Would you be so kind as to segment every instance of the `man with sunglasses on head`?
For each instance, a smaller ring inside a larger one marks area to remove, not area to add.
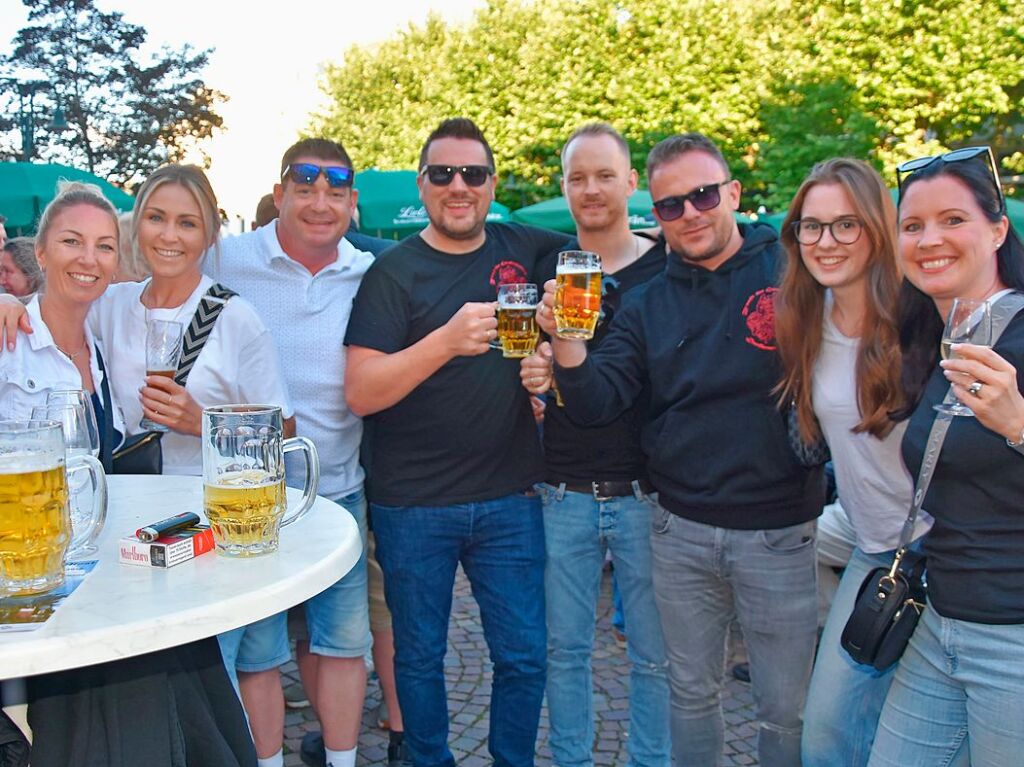
[[[447,744],[448,722],[444,664],[455,571],[460,562],[473,587],[494,667],[489,746],[495,766],[532,766],[545,677],[544,542],[541,502],[532,487],[544,478],[540,444],[527,393],[520,384],[518,360],[506,359],[489,344],[497,335],[495,295],[500,284],[536,282],[554,270],[540,263],[566,236],[513,224],[485,223],[497,182],[493,154],[482,132],[467,118],[446,119],[425,141],[419,161],[419,191],[430,221],[425,231],[401,242],[373,264],[359,289],[345,339],[348,351],[345,391],[350,409],[368,420],[373,468],[368,484],[378,554],[394,626],[396,675],[410,754],[416,767],[448,767],[456,764]]]
[[[647,495],[652,489],[640,443],[640,427],[646,410],[639,402],[606,424],[579,427],[569,417],[552,390],[547,393],[543,434],[547,481],[541,486],[547,554],[545,585],[547,599],[549,744],[555,766],[592,767],[594,734],[591,664],[602,567],[609,550],[623,602],[629,658],[631,664],[629,762],[630,767],[666,767],[670,764],[669,701],[666,657],[651,578],[650,517],[655,504]],[[599,348],[626,294],[662,272],[666,263],[665,242],[630,230],[628,202],[637,185],[637,172],[631,168],[629,145],[608,123],[592,123],[575,130],[561,150],[562,188],[577,228],[577,238],[564,247],[599,253],[603,272],[601,313],[594,338],[586,344],[591,353]],[[528,391],[545,389],[550,371],[550,351],[545,348],[524,362],[521,375]]]
[[[656,216],[671,250],[666,271],[627,295],[601,348],[590,354],[585,343],[554,338],[555,376],[568,413],[580,424],[604,424],[634,404],[646,385],[650,394],[641,438],[651,482],[658,492],[651,537],[654,587],[669,661],[672,749],[677,763],[697,767],[717,767],[721,759],[724,727],[720,701],[727,628],[736,616],[745,637],[759,722],[758,755],[763,767],[791,767],[800,763],[801,718],[816,640],[815,521],[821,509],[821,484],[795,461],[773,392],[780,375],[774,340],[773,297],[781,255],[776,234],[767,225],[736,225],[740,190],[717,146],[700,133],[668,137],[652,149],[646,167]],[[543,329],[553,332],[553,281],[549,283],[537,317]]]
[[[341,143],[312,137],[295,143],[282,157],[280,182],[272,190],[279,217],[258,230],[223,241],[219,259],[206,259],[207,270],[251,301],[274,336],[296,412],[297,431],[317,444],[320,463],[319,494],[332,499],[356,518],[365,547],[356,565],[334,585],[304,603],[310,656],[300,659],[304,685],[321,724],[326,753],[301,755],[306,763],[344,767],[354,767],[366,684],[364,657],[371,645],[367,598],[366,503],[363,490],[364,472],[359,463],[362,421],[346,407],[344,393],[345,356],[341,346],[356,290],[374,257],[345,238],[357,200],[352,163]],[[254,737],[260,767],[282,766],[284,704],[278,668],[290,659],[286,611],[224,636],[222,643],[227,664],[237,667],[241,692]],[[389,765],[405,765],[400,748],[389,750]]]

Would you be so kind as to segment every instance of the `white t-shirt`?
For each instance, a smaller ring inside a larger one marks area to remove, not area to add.
[[[318,450],[321,470],[319,494],[333,499],[360,489],[365,475],[358,461],[363,422],[348,409],[344,396],[345,354],[343,341],[355,294],[374,256],[356,248],[343,238],[338,244],[338,259],[314,275],[283,251],[277,238],[277,221],[252,232],[225,239],[221,244],[219,260],[208,256],[203,268],[223,284],[231,287],[254,305],[272,333],[282,359],[284,375],[295,407],[297,434],[312,439]]]
[[[33,330],[32,335],[19,334],[14,352],[4,349],[0,353],[0,419],[29,419],[33,407],[45,405],[49,391],[76,389],[83,389],[81,373],[71,360],[57,348],[48,327],[41,317],[38,293],[26,305],[27,314]],[[90,353],[90,366],[94,388],[102,403],[102,387],[103,376],[99,369],[96,354]],[[112,419],[114,429],[124,434],[124,420],[116,394],[112,390],[113,408]],[[87,324],[85,329],[86,339],[90,349],[95,349],[97,341]],[[106,365],[109,366],[106,347],[100,342],[100,349]],[[98,426],[102,432],[102,422]]]
[[[280,405],[285,418],[293,415],[273,340],[252,306],[238,295],[227,301],[190,373],[185,388],[200,407],[237,403],[254,403]],[[146,317],[189,324],[203,296],[214,281],[204,275],[195,290],[180,307],[147,310],[141,302],[141,295],[148,282],[112,284],[92,308],[89,319],[94,331],[109,351],[104,358],[111,373],[114,397],[122,405],[128,434],[144,432],[140,425],[143,414],[139,390],[144,383]],[[201,438],[171,431],[162,438],[164,474],[202,475]]]
[[[895,549],[912,500],[913,480],[903,463],[900,446],[907,422],[900,423],[881,441],[867,432],[857,433],[851,431],[861,419],[856,390],[856,364],[859,339],[844,336],[831,320],[832,302],[830,292],[825,301],[822,347],[814,366],[812,395],[814,410],[830,449],[835,470],[839,498],[855,529],[858,547],[868,554]],[[931,518],[922,512],[918,518],[915,539],[931,527]]]

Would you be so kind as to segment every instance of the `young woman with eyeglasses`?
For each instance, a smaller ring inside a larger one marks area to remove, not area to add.
[[[949,427],[924,504],[936,522],[923,542],[928,561],[928,603],[898,667],[883,709],[869,765],[873,767],[898,767],[969,763],[974,767],[1004,767],[1024,760],[1024,560],[1024,376],[1024,312],[1012,319],[993,348],[969,345],[953,346],[954,358],[939,362],[943,324],[954,298],[988,300],[996,317],[1006,293],[1024,290],[1024,246],[1008,220],[991,153],[981,146],[904,164],[899,209],[899,249],[906,278],[901,293],[900,330],[905,407],[899,415],[910,417],[901,451],[912,473],[919,469],[935,414],[933,407],[942,400],[951,382],[955,396],[974,411],[975,417],[956,417]]]
[[[864,577],[875,567],[890,566],[911,499],[912,481],[900,458],[899,449],[905,425],[895,425],[888,414],[900,404],[897,304],[900,276],[896,253],[896,213],[888,190],[876,171],[863,161],[839,158],[816,165],[797,192],[783,225],[781,238],[788,257],[776,304],[776,335],[785,373],[779,388],[783,402],[794,404],[803,436],[809,441],[823,434],[831,449],[839,497],[856,533],[856,545],[837,590],[822,634],[804,715],[802,758],[804,767],[862,767],[867,763],[878,718],[893,674],[855,665],[840,646],[840,637]]]

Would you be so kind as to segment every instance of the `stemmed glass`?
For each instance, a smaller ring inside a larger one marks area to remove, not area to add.
[[[98,457],[100,450],[100,437],[97,419],[91,396],[88,392],[80,389],[72,390],[55,390],[48,393],[47,398],[47,405],[81,405],[84,411],[91,453],[94,457]]]
[[[69,461],[75,455],[89,455],[96,457],[99,452],[99,440],[98,433],[95,429],[95,414],[93,413],[93,428],[90,429],[88,415],[84,404],[50,404],[34,407],[31,414],[32,421],[55,421],[62,424],[66,457]],[[85,482],[78,482],[76,477],[74,484],[69,484],[69,504],[73,530],[80,530],[89,524],[92,516],[91,509],[81,509],[79,495],[85,486]],[[98,550],[94,544],[88,544],[75,551],[75,558],[82,558],[96,554]]]
[[[990,306],[986,300],[955,298],[943,332],[940,351],[943,359],[949,359],[955,356],[951,348],[953,344],[967,343],[979,346],[990,346],[992,339],[992,323]],[[956,416],[975,416],[974,412],[958,400],[953,403],[938,403],[933,408],[940,412]]]

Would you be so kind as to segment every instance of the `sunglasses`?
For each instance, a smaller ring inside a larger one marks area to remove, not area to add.
[[[938,155],[917,158],[900,164],[896,167],[899,196],[902,197],[905,182],[915,173],[933,165],[939,161],[946,164],[969,161],[982,156],[987,159],[1000,204],[1000,211],[1005,211],[1005,200],[1000,184],[994,156],[990,147],[986,146],[975,146],[962,148]]]
[[[446,186],[452,183],[456,174],[460,174],[467,187],[480,187],[486,182],[493,171],[490,167],[483,165],[450,166],[444,165],[426,165],[420,170],[421,175],[425,175],[432,185],[441,186]]]
[[[281,176],[282,180],[289,177],[294,183],[306,185],[313,185],[322,172],[331,188],[351,187],[354,182],[354,170],[348,167],[340,166],[322,166],[311,163],[293,163],[286,167]]]
[[[653,202],[653,207],[659,218],[665,221],[675,220],[683,215],[686,202],[689,201],[695,210],[703,212],[717,207],[721,201],[720,187],[731,182],[729,180],[700,187],[692,192],[682,195],[669,196]]]

